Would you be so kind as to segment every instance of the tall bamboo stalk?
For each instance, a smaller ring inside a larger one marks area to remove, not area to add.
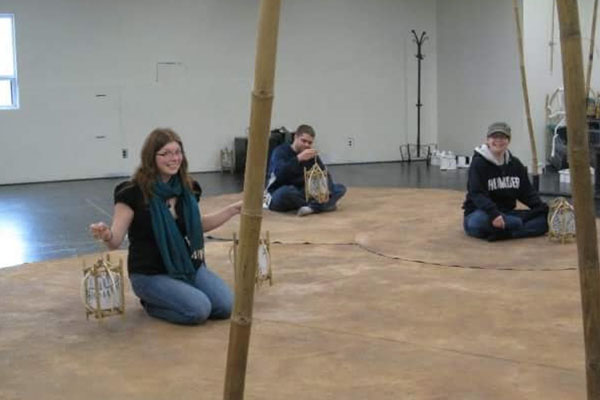
[[[235,297],[233,313],[231,320],[224,393],[224,400],[242,400],[244,396],[245,378],[252,321],[253,299],[262,216],[262,198],[264,185],[269,132],[272,108],[278,31],[281,0],[261,0],[260,4],[255,65],[254,87],[252,94],[249,137],[245,173],[243,204],[240,226],[240,239],[235,266]]]
[[[554,42],[555,22],[555,18],[556,0],[553,0],[552,6],[551,21],[551,29],[549,45],[550,47],[550,71],[551,75],[553,73],[554,55],[554,46],[557,44]]]
[[[586,97],[584,82],[582,50],[577,0],[557,0],[560,33],[564,83],[566,101],[569,160],[570,165],[575,213],[578,260],[581,292],[586,364],[587,394],[588,400],[600,400],[600,272],[598,255],[596,223],[589,163],[588,134],[586,116]]]
[[[524,60],[524,55],[521,24],[518,4],[518,0],[513,0],[513,7],[515,16],[517,33],[517,41],[519,53],[519,59],[524,101],[526,115],[532,155],[532,169],[533,183],[536,190],[539,189],[539,179],[538,164],[537,151],[531,115],[528,88]]]
[[[591,82],[591,77],[594,51],[595,37],[596,28],[597,14],[598,0],[594,0],[594,5],[592,19],[592,24],[590,42],[588,62],[587,68],[585,92],[586,96],[586,100],[589,95],[590,88]]]

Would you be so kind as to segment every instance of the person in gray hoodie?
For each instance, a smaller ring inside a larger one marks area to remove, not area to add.
[[[508,148],[511,137],[511,127],[505,122],[495,122],[488,127],[486,143],[476,148],[469,169],[466,198],[463,204],[464,214],[464,230],[467,235],[491,241],[544,235],[548,230],[547,220],[548,206],[542,201],[530,182],[526,169],[519,159],[511,154]],[[529,209],[515,210],[517,200],[526,205]]]

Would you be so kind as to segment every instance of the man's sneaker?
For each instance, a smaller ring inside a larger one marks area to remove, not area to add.
[[[311,207],[307,206],[303,206],[298,209],[297,216],[301,217],[314,213],[314,211]]]

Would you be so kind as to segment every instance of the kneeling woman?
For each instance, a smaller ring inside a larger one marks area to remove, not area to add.
[[[530,183],[526,169],[518,158],[514,157],[508,150],[511,134],[510,126],[505,123],[494,123],[488,127],[486,143],[476,148],[469,170],[466,199],[463,205],[464,213],[464,230],[468,235],[492,241],[499,240],[543,235],[548,231],[547,220],[548,207],[541,199]],[[530,210],[515,210],[517,200],[528,206]]]
[[[95,237],[103,240],[109,249],[119,248],[127,232],[129,240],[128,270],[132,288],[148,315],[174,323],[190,325],[202,323],[208,319],[225,319],[230,316],[234,297],[227,284],[204,264],[203,234],[220,226],[241,211],[241,201],[232,204],[213,214],[201,216],[198,202],[201,192],[200,185],[188,175],[188,165],[181,138],[170,129],[155,129],[146,139],[141,152],[141,164],[130,181],[119,184],[114,191],[114,214],[111,228],[101,222],[90,225],[90,230]]]

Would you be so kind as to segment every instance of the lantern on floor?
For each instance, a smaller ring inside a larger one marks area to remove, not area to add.
[[[220,151],[221,171],[223,172],[228,171],[232,173],[233,173],[235,168],[234,165],[234,159],[233,150],[228,150],[230,149],[226,147],[225,149],[221,149]]]
[[[319,203],[324,203],[328,201],[330,196],[328,182],[328,176],[327,171],[321,169],[316,161],[311,169],[304,169],[305,187],[305,193],[307,202],[313,199]]]
[[[270,287],[273,284],[270,251],[270,238],[268,230],[264,237],[259,239],[257,263],[257,267],[255,281],[256,286],[259,287],[268,280]],[[235,233],[233,235],[233,244],[230,253],[230,260],[234,266],[236,265],[237,249],[239,242]],[[233,259],[231,256],[233,253]]]
[[[559,241],[563,244],[569,240],[575,238],[575,222],[574,207],[563,197],[558,197],[549,203],[548,223],[550,240],[554,240]]]
[[[90,267],[83,266],[83,277],[81,287],[81,292],[82,298],[86,312],[86,319],[91,315],[98,319],[113,315],[124,314],[124,281],[123,262],[120,258],[118,264],[113,264],[110,259],[110,255],[107,254],[106,257],[102,256]]]

